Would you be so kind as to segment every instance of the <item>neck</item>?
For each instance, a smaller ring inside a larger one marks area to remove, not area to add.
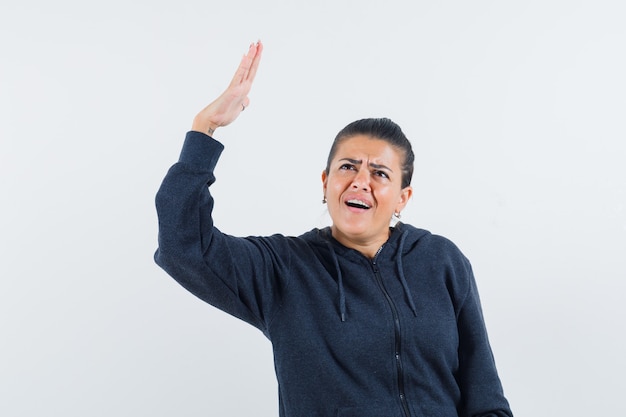
[[[348,236],[339,231],[334,225],[331,228],[332,235],[338,242],[347,247],[358,251],[368,258],[373,259],[380,249],[387,241],[390,235],[390,230],[386,235],[374,237],[369,239],[350,236]]]

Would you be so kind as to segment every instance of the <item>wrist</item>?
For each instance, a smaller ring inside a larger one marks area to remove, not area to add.
[[[200,120],[197,116],[193,121],[191,130],[203,133],[212,136],[215,131],[219,126],[217,124],[207,120]]]

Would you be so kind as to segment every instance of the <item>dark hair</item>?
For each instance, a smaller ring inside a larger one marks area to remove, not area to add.
[[[368,118],[355,121],[349,124],[340,131],[335,138],[330,150],[325,171],[328,175],[331,162],[335,155],[340,144],[345,140],[358,135],[364,135],[372,137],[372,139],[379,139],[388,143],[404,154],[404,161],[401,162],[402,176],[402,180],[401,189],[410,185],[413,174],[414,166],[414,155],[411,144],[401,129],[399,125],[387,118]]]

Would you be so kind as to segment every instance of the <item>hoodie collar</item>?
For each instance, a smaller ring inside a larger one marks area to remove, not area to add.
[[[339,317],[342,322],[346,322],[346,297],[343,282],[343,277],[339,257],[365,256],[356,250],[344,246],[333,237],[330,226],[320,230],[319,236],[328,248],[330,256],[336,272],[338,292],[338,305]],[[393,250],[397,245],[396,254],[396,265],[398,273],[398,277],[404,290],[407,301],[415,317],[417,317],[417,310],[404,273],[404,267],[402,261],[405,241],[411,230],[399,221],[395,226],[390,228],[391,231],[389,239],[385,242],[377,252],[373,260],[368,261],[373,262],[387,246],[391,248],[386,250]]]

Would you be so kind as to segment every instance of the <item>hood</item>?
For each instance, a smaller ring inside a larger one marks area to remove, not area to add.
[[[329,271],[334,271],[338,293],[338,312],[341,322],[346,322],[346,300],[340,259],[352,257],[366,257],[358,251],[347,247],[338,242],[332,235],[330,227],[315,229],[301,236],[301,237],[320,250],[322,254],[328,253],[326,260],[330,267]],[[407,301],[415,315],[418,315],[405,275],[403,261],[404,255],[410,251],[421,238],[430,235],[429,231],[416,228],[410,225],[398,222],[394,227],[390,227],[391,233],[389,239],[379,249],[375,257],[368,261],[375,262],[379,255],[389,259],[396,253],[395,259],[398,273],[398,278],[401,282]]]

